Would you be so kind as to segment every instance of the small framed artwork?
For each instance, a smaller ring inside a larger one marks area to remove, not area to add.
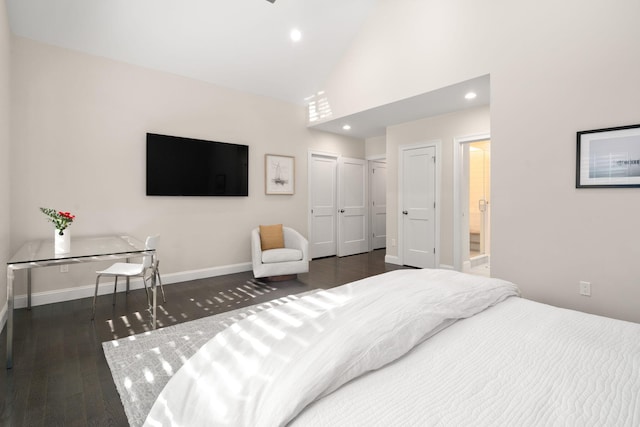
[[[576,188],[623,187],[640,187],[640,124],[626,126],[577,132],[577,151]]]
[[[294,194],[295,186],[295,158],[291,156],[286,156],[267,154],[265,156],[265,193],[269,195],[290,195]]]

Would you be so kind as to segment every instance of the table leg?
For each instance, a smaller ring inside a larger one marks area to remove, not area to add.
[[[27,299],[28,297],[27,305],[27,309],[31,311],[31,305],[32,289],[31,272],[31,268],[30,268],[28,269],[27,270],[27,294],[28,292]]]
[[[152,312],[152,329],[156,330],[156,316],[157,302],[156,281],[156,271],[154,267],[151,284],[152,288],[152,292],[153,296],[152,297],[153,301]]]
[[[13,333],[14,299],[14,292],[13,288],[14,280],[14,272],[12,267],[8,265],[7,270],[7,356],[6,361],[7,369],[13,368]]]
[[[130,280],[129,276],[126,276],[126,294],[129,294],[130,288]],[[130,259],[128,258],[126,258],[125,261],[127,263],[129,263]]]

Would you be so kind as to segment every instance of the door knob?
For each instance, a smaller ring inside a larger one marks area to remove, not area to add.
[[[408,211],[404,210],[401,212],[405,215],[409,214],[408,213]]]
[[[345,211],[346,210],[342,209],[341,208],[340,213],[344,213]]]

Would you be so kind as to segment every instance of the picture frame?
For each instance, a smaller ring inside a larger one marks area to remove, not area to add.
[[[295,191],[295,158],[291,156],[269,154],[265,154],[265,194],[270,195],[293,195]]]
[[[603,188],[640,187],[640,124],[584,131],[577,132],[576,188]]]

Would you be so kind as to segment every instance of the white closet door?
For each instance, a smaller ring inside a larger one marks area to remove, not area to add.
[[[386,189],[387,173],[386,162],[380,161],[370,161],[371,207],[370,223],[372,228],[371,238],[372,236],[372,249],[386,248]]]
[[[338,181],[339,185],[338,196],[338,256],[344,256],[361,253],[368,251],[369,243],[367,211],[367,164],[364,159],[341,158],[338,162]]]
[[[310,191],[311,211],[310,258],[316,258],[337,255],[337,227],[336,223],[337,217],[337,158],[323,155],[312,154],[310,164]]]

